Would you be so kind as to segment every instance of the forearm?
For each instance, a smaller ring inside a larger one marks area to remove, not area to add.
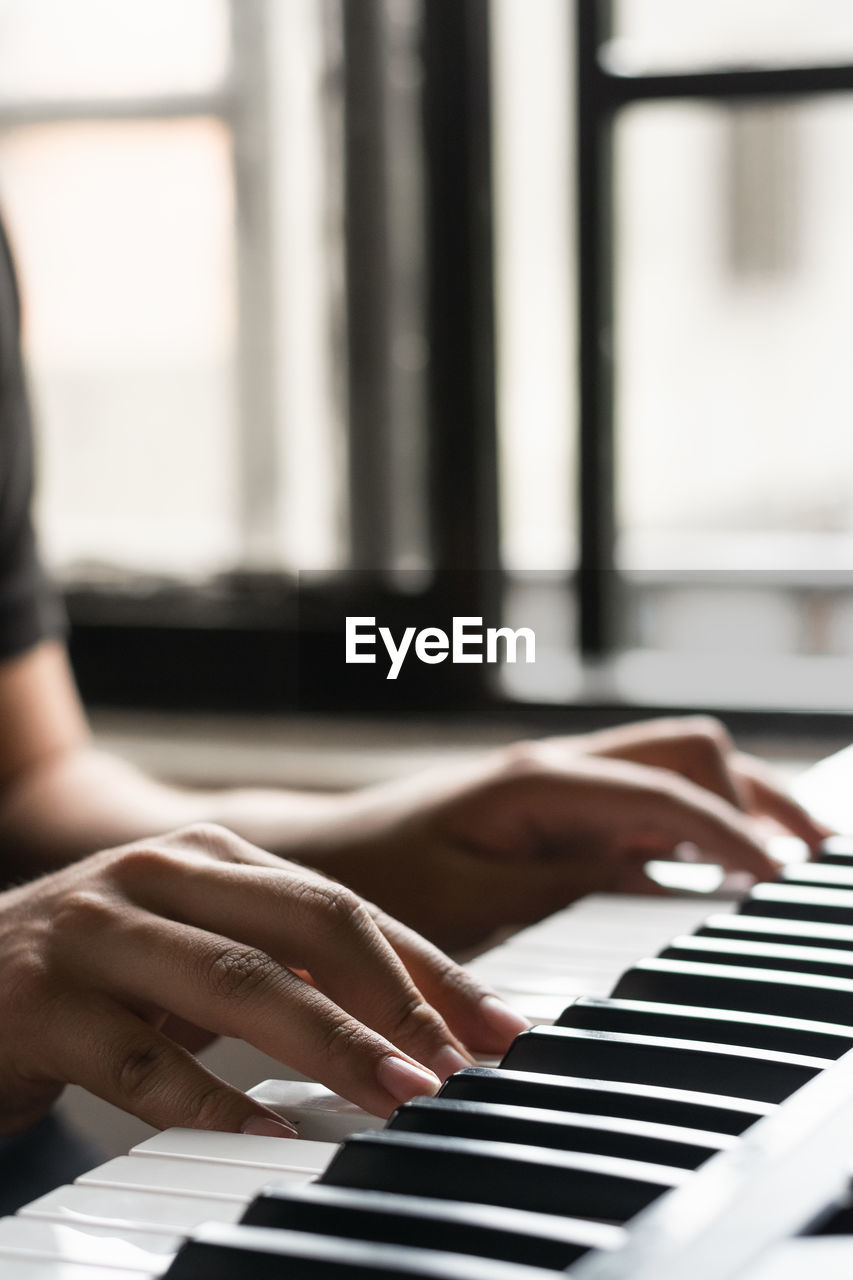
[[[4,880],[34,876],[76,860],[91,853],[196,822],[218,822],[256,844],[298,857],[303,846],[309,845],[326,822],[338,813],[339,800],[319,794],[258,790],[208,791],[183,789],[160,783],[116,757],[82,745],[33,766],[11,780],[0,796],[0,842]]]

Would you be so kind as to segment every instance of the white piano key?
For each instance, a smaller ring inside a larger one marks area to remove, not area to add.
[[[601,972],[594,976],[588,975],[582,981],[575,983],[565,980],[543,985],[546,990],[535,990],[533,982],[530,978],[507,976],[490,980],[490,985],[506,1003],[533,1023],[544,1023],[553,1022],[574,997],[583,995],[608,996],[617,976],[631,965],[623,965],[614,971]]]
[[[633,962],[640,953],[648,954],[648,938],[636,940],[622,936],[614,939],[599,938],[568,947],[557,947],[550,943],[536,944],[535,940],[526,940],[517,947],[504,946],[477,959],[470,967],[478,971],[484,971],[510,963],[514,965],[521,963],[532,971],[564,971],[570,967],[576,970],[610,968],[627,959]]]
[[[534,983],[544,978],[595,973],[625,962],[632,963],[638,958],[634,947],[629,946],[565,951],[560,953],[554,948],[511,947],[505,944],[486,956],[479,958],[468,967],[470,971],[486,978],[494,974],[523,974]]]
[[[495,991],[505,1002],[528,1019],[533,1018],[538,1021],[553,1021],[572,1000],[580,995],[601,996],[608,996],[614,982],[613,976],[603,977],[601,983],[588,983],[574,987],[568,984],[561,984],[556,991],[533,992],[525,989],[524,984],[515,984],[508,986],[498,983],[494,984]]]
[[[785,834],[772,835],[766,840],[765,845],[768,853],[779,862],[790,864],[808,861],[810,856],[808,845],[797,836]]]
[[[594,932],[560,945],[547,938],[540,940],[523,936],[516,947],[508,944],[477,959],[474,963],[478,965],[502,960],[506,953],[534,967],[564,966],[570,963],[611,966],[627,955],[635,960],[639,954],[647,954],[650,948],[657,948],[668,938],[679,932],[678,921],[673,921],[674,929],[639,932],[633,929],[611,930],[606,926],[595,925]],[[689,927],[680,931],[692,932],[698,923],[691,920]],[[700,920],[704,920],[713,910],[702,911]]]
[[[706,898],[693,895],[662,894],[642,895],[601,893],[588,895],[561,914],[572,917],[571,925],[581,927],[584,922],[595,918],[635,925],[639,928],[647,928],[657,924],[670,925],[674,919],[689,919],[691,914],[696,915],[707,909],[719,909],[720,899],[715,896]],[[537,923],[534,928],[548,927],[559,922],[559,912]]]
[[[638,959],[657,952],[675,933],[693,930],[712,909],[720,909],[720,899],[651,898],[622,895],[593,895],[525,930],[468,964],[469,969],[533,1024],[552,1023],[575,995],[608,996],[617,977]]]
[[[74,1181],[81,1185],[162,1191],[176,1195],[199,1196],[232,1201],[236,1197],[250,1197],[260,1187],[273,1180],[291,1181],[296,1185],[302,1185],[313,1179],[314,1174],[259,1167],[163,1157],[130,1155],[116,1158],[82,1175]]]
[[[47,1261],[59,1261],[97,1267],[117,1267],[149,1276],[162,1274],[169,1266],[183,1238],[174,1234],[139,1233],[124,1237],[111,1227],[73,1225],[19,1217],[0,1219],[0,1263],[7,1258],[27,1256]]]
[[[177,1196],[157,1191],[130,1190],[76,1184],[57,1188],[19,1210],[19,1216],[67,1222],[72,1225],[77,1222],[106,1225],[112,1222],[121,1223],[123,1229],[188,1232],[202,1222],[213,1219],[225,1222],[237,1222],[248,1202],[247,1196],[231,1200],[189,1196]]]
[[[148,1273],[148,1278],[144,1272],[109,1266],[95,1268],[91,1265],[71,1263],[58,1260],[45,1260],[22,1256],[18,1257],[5,1256],[0,1252],[0,1264],[3,1280],[154,1280],[154,1273]]]
[[[614,970],[598,968],[581,971],[567,966],[563,972],[545,969],[537,976],[527,965],[520,965],[515,969],[508,963],[484,973],[480,971],[481,978],[487,976],[491,985],[507,990],[543,994],[564,992],[568,994],[594,994],[590,984],[598,985],[602,982],[609,982],[612,986]],[[624,960],[622,967],[633,965],[639,957]]]
[[[853,789],[850,784],[853,773],[853,743],[815,764],[796,779],[792,789],[795,798],[802,804],[820,821],[841,833],[853,833]]]
[[[384,1127],[385,1120],[370,1114],[319,1084],[286,1080],[270,1079],[260,1083],[249,1091],[249,1095],[266,1107],[295,1125],[301,1138],[322,1142],[339,1143],[352,1133]]]
[[[553,1024],[573,998],[572,994],[561,995],[538,994],[521,991],[511,991],[497,986],[496,991],[503,1001],[526,1019],[532,1025],[548,1025]],[[604,990],[594,990],[587,988],[582,992],[572,993],[579,995],[607,995],[613,984],[612,978]],[[477,1061],[482,1065],[499,1065],[500,1057],[485,1059],[478,1056]]]
[[[753,1264],[745,1274],[744,1280],[801,1280],[809,1275],[822,1280],[849,1280],[853,1273],[853,1239],[848,1236],[829,1236],[789,1240],[776,1246],[762,1259]]]
[[[184,1160],[195,1160],[276,1170],[318,1173],[325,1169],[335,1151],[328,1143],[314,1141],[181,1128],[175,1127],[157,1134],[132,1148],[130,1155],[146,1158],[164,1156]]]

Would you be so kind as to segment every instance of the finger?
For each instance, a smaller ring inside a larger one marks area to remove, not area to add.
[[[664,778],[658,778],[658,787],[650,808],[654,821],[669,850],[682,841],[693,843],[706,858],[714,860],[729,870],[744,871],[761,880],[773,878],[778,872],[778,866],[752,832],[749,821],[741,812],[722,798],[686,779]]]
[[[53,1079],[38,1078],[30,1071],[23,1076],[5,1064],[0,1079],[0,1144],[5,1136],[26,1131],[48,1112],[59,1098],[66,1081]]]
[[[396,1105],[414,1096],[437,1092],[438,1078],[403,1051],[335,1005],[329,998],[257,948],[189,926],[139,912],[118,931],[106,932],[76,965],[84,979],[120,1000],[163,1005],[169,1012],[218,1034],[240,1038],[322,1083],[374,1114],[387,1115]]]
[[[158,849],[171,850],[180,854],[195,852],[217,861],[234,862],[275,867],[294,866],[262,848],[249,842],[226,827],[216,823],[200,822],[158,836],[153,843]],[[306,874],[313,874],[306,869]]]
[[[442,1012],[450,1027],[466,1045],[478,1052],[494,1054],[504,1052],[515,1037],[529,1025],[526,1019],[510,1007],[492,990],[486,987],[418,933],[374,907],[376,923],[402,960],[427,1000]]]
[[[46,1066],[58,1078],[75,1083],[159,1129],[175,1126],[295,1138],[297,1130],[202,1066],[190,1053],[116,1002],[103,998],[78,1000],[66,1008],[53,1029],[52,1046],[46,1054]]]
[[[832,833],[832,829],[817,821],[791,796],[778,785],[771,771],[759,761],[748,755],[738,754],[735,758],[735,766],[742,775],[746,785],[752,790],[752,806],[756,812],[763,813],[777,821],[792,833],[806,842],[813,850]]]
[[[528,798],[546,840],[554,844],[561,834],[575,837],[572,849],[576,855],[577,833],[564,830],[576,807],[579,782],[585,783],[585,823],[602,838],[618,862],[642,854],[648,859],[670,856],[677,843],[692,842],[706,857],[734,870],[743,870],[760,879],[772,878],[779,870],[753,833],[749,819],[739,810],[712,792],[667,770],[619,761],[598,760],[589,763],[583,780],[576,762],[562,779],[558,772],[541,776]],[[577,856],[566,860],[566,873],[575,875]]]
[[[729,764],[734,744],[724,725],[712,716],[697,716],[660,719],[592,735],[588,750],[593,754],[610,757],[670,770],[721,797],[736,808],[746,809],[747,797],[740,780]]]
[[[212,1043],[216,1037],[210,1032],[174,1015],[166,1015],[159,1024],[155,1022],[159,1029],[172,1041],[195,1054]]]
[[[195,860],[169,855],[165,873],[151,879],[145,903],[158,913],[258,948],[287,969],[308,970],[314,983],[331,1001],[443,1077],[459,1067],[468,1056],[437,1010],[425,999],[409,972],[360,899],[344,887],[325,878],[288,867],[251,866]]]

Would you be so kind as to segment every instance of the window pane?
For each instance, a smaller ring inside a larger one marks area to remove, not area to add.
[[[231,562],[235,553],[232,376],[234,338],[232,189],[228,131],[218,122],[199,119],[176,122],[44,125],[13,130],[0,137],[0,189],[18,257],[26,312],[26,345],[39,419],[41,466],[40,518],[48,557],[58,567],[86,561],[179,573],[199,572]]]
[[[511,569],[565,569],[575,560],[574,441],[574,329],[572,312],[571,115],[570,7],[561,0],[498,0],[494,5],[494,82],[498,384],[501,478],[501,547],[504,564]]]
[[[0,100],[123,97],[161,93],[197,91],[212,87],[224,78],[228,52],[227,5],[220,0],[88,0],[0,0]]]
[[[274,362],[278,511],[272,535],[274,561],[289,570],[322,570],[342,567],[347,561],[346,430],[343,225],[342,77],[339,15],[314,0],[291,0],[268,7],[268,103],[257,108],[267,127],[268,149],[257,161],[269,166],[272,214],[269,270],[273,271],[275,324]]]
[[[694,69],[720,64],[791,63],[800,65],[853,59],[853,6],[845,0],[721,0],[619,0],[614,7],[614,30],[618,42],[612,50],[618,61],[639,69],[661,70]]]
[[[853,176],[846,161],[853,138],[853,100],[830,97],[771,107],[647,106],[630,111],[617,129],[617,400],[620,563],[627,570],[770,570],[765,603],[753,580],[740,595],[745,631],[766,649],[837,652],[832,598],[818,573],[812,590],[788,599],[784,579],[853,565],[853,434],[847,429],[852,398],[848,337],[853,325],[853,272],[848,245],[853,208]],[[666,607],[651,605],[648,589],[634,600],[633,640],[668,647],[718,647],[728,633],[735,597],[700,604],[688,591],[667,593]]]

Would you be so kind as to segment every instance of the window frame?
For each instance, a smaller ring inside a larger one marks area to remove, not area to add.
[[[641,102],[686,101],[786,101],[820,94],[853,93],[853,63],[627,74],[607,54],[613,31],[613,0],[575,0],[577,193],[578,209],[577,235],[579,378],[579,638],[581,653],[589,660],[602,661],[616,652],[624,603],[616,557],[614,370],[612,336],[615,330],[615,270],[613,130],[620,111]]]
[[[384,100],[375,83],[382,54],[381,0],[327,0],[339,15],[343,40],[344,190],[346,204],[345,285],[350,337],[348,356],[349,566],[300,583],[292,574],[245,571],[224,575],[200,589],[155,583],[146,595],[75,585],[66,592],[72,660],[84,695],[90,703],[218,709],[409,712],[414,704],[439,711],[486,707],[494,700],[491,683],[479,668],[465,668],[465,683],[433,668],[429,685],[401,697],[391,685],[386,706],[361,699],[350,678],[304,668],[306,654],[326,651],[342,614],[376,612],[393,624],[413,602],[411,587],[397,576],[387,554],[391,472],[385,464],[391,423],[388,389],[390,358],[385,271],[364,269],[384,241],[387,174],[372,145],[383,133]],[[413,603],[446,614],[499,616],[498,532],[490,127],[491,99],[488,0],[431,0],[421,8],[423,61],[422,120],[425,165],[426,325],[429,358],[426,375],[427,438],[425,463],[431,568]],[[235,139],[240,320],[240,419],[243,423],[242,492],[246,543],[262,536],[275,494],[271,294],[264,256],[271,243],[268,152],[263,121],[265,48],[269,0],[230,0],[234,54],[228,85],[202,102],[228,123]],[[97,109],[104,117],[133,113],[135,104],[107,103]],[[296,688],[292,674],[298,665],[308,687]],[[240,159],[243,139],[252,168]]]
[[[623,603],[615,560],[613,369],[602,335],[613,322],[612,125],[619,110],[635,101],[668,98],[773,97],[853,90],[853,65],[629,76],[611,70],[603,55],[612,24],[610,0],[575,0],[577,259],[579,367],[579,564],[558,589],[576,593],[581,649],[589,675],[573,708],[509,699],[477,668],[466,668],[464,686],[432,671],[429,686],[407,698],[392,686],[384,703],[354,694],[353,685],[329,669],[312,671],[306,688],[296,688],[301,650],[327,647],[341,611],[401,616],[407,594],[386,562],[389,469],[384,465],[391,424],[387,392],[389,326],[380,273],[363,270],[383,225],[386,175],[370,158],[363,139],[382,129],[382,95],[364,93],[381,55],[380,0],[323,0],[340,17],[344,44],[346,304],[350,330],[364,328],[363,349],[350,343],[347,386],[351,564],[363,571],[357,590],[343,573],[300,589],[292,575],[246,571],[221,577],[201,589],[156,584],[150,592],[116,593],[78,584],[67,591],[72,657],[83,694],[92,704],[278,713],[285,711],[511,716],[534,725],[572,727],[674,711],[648,699],[627,703],[600,676],[613,655]],[[499,618],[504,581],[499,556],[491,149],[490,0],[422,0],[424,80],[422,92],[425,166],[426,320],[428,345],[426,486],[434,577],[421,596],[445,613]],[[276,421],[272,291],[267,263],[273,241],[266,43],[270,0],[230,0],[232,55],[227,77],[214,92],[135,99],[36,104],[1,110],[3,123],[209,115],[224,121],[234,139],[239,327],[238,376],[241,453],[240,490],[244,546],[261,543],[275,498]],[[843,712],[798,713],[781,707],[753,711],[731,707],[723,712],[733,728],[853,734],[853,716]],[[698,694],[684,712],[708,710]],[[354,377],[356,356],[371,375]],[[368,117],[352,128],[356,107]]]
[[[237,437],[239,466],[237,507],[242,548],[253,550],[264,538],[275,502],[276,425],[274,386],[274,351],[270,340],[275,312],[268,268],[273,242],[269,115],[269,69],[266,55],[270,26],[270,0],[226,0],[229,55],[221,82],[205,90],[91,98],[72,96],[0,104],[0,125],[3,129],[57,123],[108,123],[209,118],[221,123],[229,134],[234,193],[234,246],[237,343],[235,353]],[[73,606],[75,587],[68,592]]]

